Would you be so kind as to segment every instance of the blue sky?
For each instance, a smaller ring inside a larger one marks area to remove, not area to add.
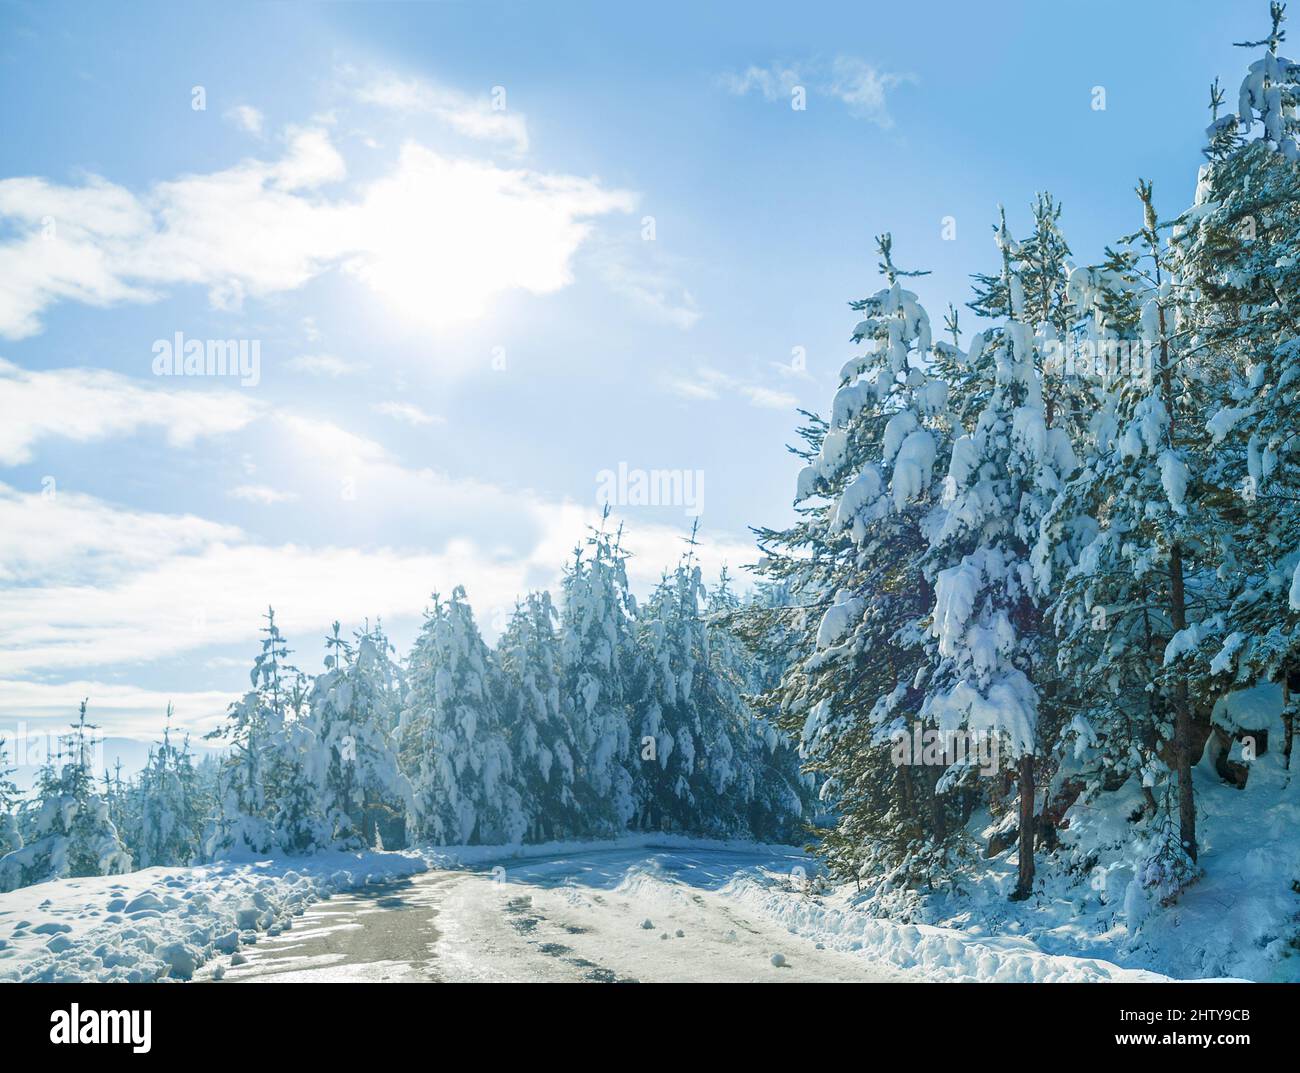
[[[849,301],[877,288],[873,235],[891,229],[898,262],[934,272],[916,285],[937,324],[948,301],[965,302],[969,273],[996,265],[989,226],[1001,202],[1020,231],[1035,191],[1052,190],[1081,264],[1138,222],[1134,180],[1149,177],[1168,216],[1192,198],[1209,80],[1221,76],[1232,100],[1248,57],[1230,43],[1266,32],[1266,3],[1210,3],[619,5],[598,4],[0,5],[0,512],[0,708],[6,727],[66,722],[84,694],[110,735],[151,738],[171,697],[182,725],[207,729],[243,685],[263,607],[273,601],[303,667],[316,670],[327,623],[382,616],[404,649],[430,592],[465,583],[487,634],[495,634],[518,591],[555,585],[563,560],[595,515],[599,472],[617,468],[703,472],[701,529],[710,566],[753,558],[746,526],[787,520],[797,463],[787,454],[799,407],[824,408],[851,350]],[[190,340],[241,339],[259,344],[259,379],[154,376],[153,345],[181,333]],[[684,506],[620,505],[642,590],[675,558],[692,520]],[[807,108],[791,108],[791,87],[805,88]]]

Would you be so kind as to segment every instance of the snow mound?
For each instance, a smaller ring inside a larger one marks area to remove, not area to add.
[[[188,980],[216,954],[232,954],[231,964],[240,964],[239,944],[256,940],[259,931],[280,933],[311,903],[342,890],[394,880],[428,869],[424,859],[412,853],[336,852],[303,858],[185,868],[152,868],[124,875],[54,880],[0,895],[0,982],[147,982],[165,979]]]
[[[871,916],[849,904],[847,890],[824,898],[812,898],[779,889],[766,877],[740,873],[724,891],[748,909],[778,920],[793,934],[814,940],[822,947],[860,954],[864,959],[915,972],[930,980],[953,982],[987,981],[1029,983],[1131,981],[1164,981],[1169,978],[1149,971],[1125,969],[1102,960],[1047,954],[1028,939],[1016,936],[974,938],[956,930],[925,925],[901,924]],[[772,955],[773,966],[786,963],[781,954]]]

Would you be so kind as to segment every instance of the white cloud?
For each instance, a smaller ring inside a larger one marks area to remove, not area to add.
[[[529,141],[525,115],[503,108],[494,108],[491,96],[473,96],[432,84],[421,79],[384,75],[355,90],[354,95],[360,102],[400,112],[428,114],[464,136],[479,140],[509,143],[516,152],[523,153],[528,149]]]
[[[376,412],[413,426],[425,425],[435,423],[442,423],[444,419],[438,416],[427,413],[414,404],[395,401],[385,401],[374,405]]]
[[[689,330],[702,317],[693,295],[668,272],[654,267],[636,266],[618,260],[609,260],[604,263],[605,278],[612,288],[657,318],[668,322],[683,330]]]
[[[720,398],[720,390],[726,382],[719,374],[715,374],[712,370],[705,369],[692,377],[672,377],[667,380],[668,389],[685,399],[714,401]]]
[[[612,240],[607,237],[595,244],[589,259],[609,287],[655,319],[667,322],[683,330],[690,330],[702,316],[693,294],[679,281],[679,259],[664,254],[657,243],[639,240]]]
[[[772,388],[705,366],[689,376],[670,377],[666,382],[668,389],[683,398],[694,401],[716,401],[727,395],[739,396],[756,407],[788,410],[798,406],[798,398],[791,393]]]
[[[246,104],[234,107],[225,113],[225,118],[241,130],[254,136],[261,137],[264,131],[264,117],[261,111],[254,107]]]
[[[58,491],[52,496],[20,492],[0,482],[0,579],[11,585],[36,583],[97,585],[123,572],[141,571],[157,561],[160,555],[181,556],[193,554],[204,548],[241,539],[240,529],[190,515],[160,514],[107,507],[99,500],[81,493]]]
[[[767,101],[789,100],[793,89],[803,81],[798,67],[773,63],[767,66],[752,65],[739,75],[731,74],[724,76],[722,81],[733,94],[741,96],[757,90]]]
[[[79,186],[60,186],[41,179],[0,180],[0,221],[17,235],[0,246],[0,334],[18,338],[39,332],[44,311],[61,300],[98,305],[156,300],[167,286],[189,284],[206,287],[214,307],[237,308],[247,297],[262,298],[300,287],[331,267],[343,266],[413,322],[437,325],[479,317],[495,295],[517,289],[540,295],[555,292],[572,282],[571,259],[590,233],[589,218],[632,209],[634,196],[585,178],[498,167],[482,161],[449,158],[409,142],[388,172],[360,187],[356,197],[329,198],[322,191],[346,176],[346,164],[324,129],[290,129],[285,154],[276,161],[247,160],[228,169],[161,182],[139,196],[94,176]]]
[[[233,498],[265,505],[272,505],[276,503],[290,501],[298,498],[296,493],[278,490],[266,485],[254,484],[244,484],[231,489],[229,494]]]
[[[385,621],[416,618],[426,606],[429,592],[465,583],[486,633],[496,633],[517,596],[536,586],[555,586],[574,543],[599,516],[595,506],[545,502],[534,495],[474,483],[449,481],[426,471],[398,470],[386,479],[402,480],[416,510],[447,509],[477,502],[496,528],[502,518],[512,519],[517,541],[510,547],[465,535],[449,537],[438,549],[366,548],[259,543],[237,528],[190,517],[128,510],[85,495],[61,495],[52,500],[0,486],[0,558],[9,574],[0,593],[0,677],[18,678],[173,660],[185,653],[240,643],[255,649],[259,617],[271,603],[295,647],[307,649],[297,662],[305,668],[315,666],[309,642],[337,618],[353,624],[380,615]],[[632,583],[645,591],[681,553],[682,530],[633,518],[626,544],[633,553]],[[714,571],[724,559],[736,566],[755,557],[749,540],[707,539],[700,550],[705,569]],[[0,710],[5,710],[9,685],[0,682]]]
[[[914,81],[912,76],[884,72],[856,57],[840,55],[828,63],[820,60],[795,63],[774,63],[766,66],[752,65],[742,73],[723,76],[722,83],[731,93],[742,96],[756,91],[767,100],[790,102],[794,88],[801,85],[809,94],[819,94],[839,100],[854,116],[866,119],[885,129],[893,126],[887,103],[888,92],[903,83]]]
[[[363,370],[369,366],[363,363],[351,362],[330,354],[300,355],[289,360],[285,365],[291,370],[317,376],[336,378]]]
[[[847,106],[852,114],[870,120],[887,129],[893,122],[887,110],[886,93],[900,84],[914,80],[909,76],[881,72],[871,65],[855,57],[839,56],[832,63],[828,91]]]
[[[133,433],[143,428],[162,428],[171,444],[183,446],[202,438],[240,430],[262,413],[264,408],[238,388],[213,388],[206,383],[190,388],[158,388],[110,371],[87,369],[25,370],[0,358],[0,410],[6,417],[0,424],[0,465],[16,465],[30,460],[35,443],[55,437],[84,442]],[[139,363],[148,369],[153,355],[144,353]]]
[[[29,735],[50,727],[59,734],[75,719],[78,702],[88,698],[88,721],[98,725],[105,736],[132,738],[147,742],[159,737],[168,703],[174,704],[176,725],[199,735],[220,725],[231,702],[236,698],[233,693],[217,690],[157,690],[116,682],[82,679],[58,682],[42,682],[8,679],[0,681],[0,704],[5,712],[0,735],[10,739],[11,762],[21,748],[25,729]],[[28,737],[29,747],[40,755],[46,745],[40,737]]]
[[[798,398],[790,393],[753,384],[741,384],[740,389],[741,393],[749,400],[752,405],[763,408],[787,410],[796,408],[798,404]]]
[[[366,465],[395,464],[384,447],[377,442],[350,432],[329,421],[293,414],[281,414],[276,419],[298,444],[318,457],[334,465],[346,464],[353,466]]]

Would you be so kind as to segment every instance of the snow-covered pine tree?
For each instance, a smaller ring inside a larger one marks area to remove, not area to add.
[[[86,721],[87,701],[82,701],[77,722],[72,728],[69,760],[61,773],[68,836],[67,855],[69,875],[80,876],[119,874],[131,870],[131,861],[118,832],[111,822],[106,802],[96,791],[93,769],[94,733],[100,728]],[[67,811],[67,803],[75,804],[75,809]]]
[[[138,803],[130,785],[124,782],[121,775],[122,763],[120,757],[115,760],[113,772],[105,768],[102,778],[102,795],[108,809],[109,818],[120,834],[135,860],[139,859],[134,846],[134,837],[139,828],[139,818]]]
[[[577,781],[576,747],[571,700],[564,692],[560,640],[556,627],[558,616],[548,592],[530,593],[517,606],[497,646],[498,661],[505,680],[505,724],[509,734],[515,773],[529,818],[527,835],[531,842],[581,837],[589,832],[589,812],[601,812],[588,786]]]
[[[38,780],[37,806],[24,837],[25,845],[0,858],[0,891],[58,878],[120,874],[130,871],[133,862],[109,816],[107,804],[97,790],[93,766],[93,725],[86,722],[87,701],[83,701],[68,741],[67,758],[57,769],[53,760],[46,761]]]
[[[275,622],[274,609],[268,608],[261,650],[250,673],[251,690],[239,701],[231,705],[225,725],[206,736],[227,741],[230,751],[222,763],[217,811],[204,840],[204,853],[209,859],[264,854],[278,848],[293,853],[304,853],[329,841],[317,807],[316,794],[303,766],[314,753],[314,737],[300,714],[305,695],[300,673],[287,662],[290,651]]]
[[[697,780],[697,753],[703,733],[697,688],[706,656],[705,626],[699,612],[703,591],[701,572],[689,557],[684,557],[672,575],[666,574],[639,612],[636,629],[643,659],[639,667],[643,676],[636,689],[632,732],[634,751],[639,761],[632,766],[638,810],[632,825],[643,830],[692,830],[718,819],[715,800],[701,801],[696,792],[703,780]],[[723,749],[730,760],[730,744],[723,736]]]
[[[1006,318],[985,337],[995,359],[995,386],[973,432],[954,441],[945,489],[946,511],[933,536],[929,567],[934,579],[935,599],[930,631],[936,641],[928,692],[919,713],[944,735],[963,734],[997,741],[1002,754],[1015,762],[1019,802],[1019,876],[1013,897],[1026,898],[1033,892],[1036,764],[1040,749],[1040,689],[1036,682],[1045,668],[1044,645],[1050,631],[1044,625],[1030,561],[1042,518],[1077,463],[1067,433],[1047,426],[1042,394],[1041,361],[1025,299],[1019,247],[1011,239],[1003,216],[996,232],[1003,262],[999,296],[985,290],[978,299]],[[976,769],[969,763],[945,772],[945,779],[961,779]]]
[[[1263,41],[1241,42],[1241,47],[1266,50],[1250,67],[1240,89],[1238,114],[1218,117],[1222,94],[1211,90],[1212,121],[1194,206],[1175,222],[1174,245],[1177,269],[1185,287],[1182,324],[1189,345],[1212,366],[1213,399],[1204,428],[1212,443],[1201,481],[1227,529],[1216,574],[1231,589],[1213,642],[1200,653],[1225,686],[1239,688],[1270,680],[1293,681],[1300,668],[1300,469],[1295,416],[1300,405],[1300,234],[1300,66],[1281,54],[1285,5],[1273,3],[1271,32]],[[1294,733],[1294,710],[1290,703],[1284,712],[1284,752],[1289,761]]]
[[[457,586],[445,602],[436,594],[410,659],[410,695],[401,721],[406,765],[414,788],[412,822],[422,838],[437,844],[513,843],[522,840],[529,822],[515,779],[513,762],[503,723],[503,689],[494,658],[479,634],[463,589]]]
[[[412,801],[410,783],[401,771],[394,728],[400,715],[400,678],[390,656],[392,647],[380,628],[358,632],[354,645],[341,636],[338,621],[326,641],[325,671],[314,679],[309,700],[315,755],[307,766],[320,797],[318,807],[333,845],[342,848],[371,848],[382,842],[381,830],[390,830],[389,845],[398,841],[391,837],[394,819],[409,812]]]
[[[869,342],[871,350],[843,367],[829,422],[807,413],[802,447],[791,449],[807,463],[799,476],[796,497],[797,524],[784,531],[756,529],[763,556],[759,576],[787,586],[791,603],[747,617],[743,632],[750,644],[790,646],[790,651],[772,654],[789,664],[780,684],[762,700],[783,730],[798,738],[808,769],[824,777],[821,796],[839,815],[821,843],[829,865],[839,875],[917,885],[937,883],[949,873],[949,857],[964,818],[954,795],[935,794],[939,769],[895,761],[894,738],[909,733],[924,696],[918,675],[926,666],[920,624],[932,606],[931,589],[922,569],[931,517],[939,498],[936,474],[946,468],[950,443],[947,383],[927,375],[933,352],[929,316],[903,281],[910,274],[894,266],[890,235],[877,239],[885,289],[850,306],[864,317],[852,333],[855,343]],[[946,354],[956,371],[961,364],[955,342]]]
[[[698,524],[688,539],[688,550],[671,574],[666,574],[638,615],[637,631],[642,650],[642,684],[638,687],[633,736],[639,743],[639,764],[633,769],[639,806],[636,825],[649,830],[679,830],[721,837],[747,834],[747,805],[757,787],[753,772],[746,767],[753,758],[746,710],[729,683],[717,680],[711,653],[712,635],[703,613],[707,597],[696,555]]]
[[[1102,371],[1103,398],[1089,457],[1056,506],[1055,516],[1082,515],[1095,520],[1094,535],[1080,543],[1075,564],[1058,579],[1054,615],[1060,640],[1059,658],[1079,705],[1065,736],[1075,776],[1090,799],[1136,776],[1143,790],[1151,839],[1139,870],[1144,883],[1166,901],[1195,876],[1197,849],[1193,767],[1205,744],[1214,692],[1200,654],[1221,625],[1214,620],[1224,580],[1215,571],[1225,549],[1203,422],[1217,378],[1209,374],[1211,357],[1195,345],[1180,322],[1190,295],[1174,274],[1148,183],[1140,182],[1143,225],[1101,269],[1077,271],[1070,282],[1080,306],[1125,359]],[[1176,839],[1169,840],[1170,801],[1178,818]]]
[[[593,529],[584,546],[578,545],[564,575],[561,620],[561,648],[563,663],[563,694],[573,713],[578,782],[589,787],[595,800],[602,803],[601,813],[589,816],[593,831],[615,833],[626,829],[637,811],[633,790],[632,766],[636,764],[631,737],[633,690],[639,675],[639,656],[633,631],[636,603],[627,586],[626,554],[621,545],[621,531],[611,536],[604,527],[610,513],[606,505],[601,526]]]
[[[815,775],[803,772],[797,744],[771,720],[760,717],[755,708],[760,696],[780,680],[766,659],[746,645],[735,628],[744,621],[747,609],[733,591],[725,564],[708,596],[708,640],[710,709],[716,718],[735,723],[738,746],[732,767],[734,775],[726,791],[733,808],[739,811],[748,835],[763,841],[794,844],[813,817],[816,783]],[[783,586],[768,586],[753,597],[770,605],[788,603]]]
[[[1039,592],[1052,601],[1050,615],[1057,642],[1057,698],[1075,710],[1057,734],[1054,776],[1044,795],[1044,809],[1059,801],[1060,814],[1081,794],[1086,801],[1121,785],[1131,774],[1143,775],[1154,756],[1155,697],[1150,688],[1162,657],[1151,628],[1144,586],[1124,557],[1123,526],[1102,535],[1097,518],[1107,516],[1107,504],[1127,486],[1132,456],[1120,456],[1121,413],[1132,414],[1132,395],[1151,374],[1142,355],[1138,327],[1144,291],[1133,271],[1133,253],[1108,249],[1105,265],[1074,269],[1069,289],[1079,320],[1067,360],[1077,375],[1091,381],[1098,405],[1078,446],[1080,469],[1068,482],[1042,522],[1035,557],[1035,579]],[[1100,575],[1096,574],[1097,556],[1114,557]],[[1139,362],[1136,372],[1130,365],[1135,354]]]
[[[134,796],[138,815],[133,826],[132,848],[138,869],[157,866],[188,866],[198,859],[205,818],[204,802],[199,794],[187,738],[179,748],[171,740],[171,723],[173,708],[169,703],[162,739],[151,749],[147,765],[138,778]]]
[[[284,852],[297,855],[313,853],[331,844],[332,833],[323,812],[320,790],[323,783],[323,773],[319,765],[323,756],[307,708],[310,686],[307,676],[296,667],[289,667],[283,660],[290,650],[283,648],[280,665],[289,672],[285,707],[271,712],[269,724],[272,731],[271,762],[267,784],[272,828],[279,848]]]
[[[16,812],[19,796],[17,787],[10,777],[15,769],[9,766],[10,759],[6,740],[0,735],[0,858],[9,853],[22,847],[22,839],[19,831]]]
[[[972,335],[968,351],[961,350],[962,331],[959,310],[950,303],[944,321],[944,332],[950,339],[935,338],[927,365],[930,379],[944,382],[948,386],[947,409],[948,424],[953,434],[973,430],[979,415],[986,406],[994,385],[993,355],[983,347],[984,337],[980,332]]]

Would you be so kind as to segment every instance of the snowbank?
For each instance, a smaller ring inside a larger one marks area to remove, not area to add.
[[[0,894],[0,981],[74,982],[144,982],[165,979],[189,979],[198,967],[218,953],[232,954],[243,944],[256,943],[259,933],[280,933],[313,902],[357,886],[385,882],[427,870],[427,862],[418,854],[374,852],[355,853],[331,852],[312,857],[182,868],[151,868],[124,875],[55,880]]]
[[[778,919],[794,934],[817,941],[832,949],[860,953],[864,959],[917,973],[926,980],[937,982],[996,982],[1025,983],[1090,982],[1167,982],[1169,978],[1154,972],[1124,968],[1102,960],[1047,953],[1026,936],[976,936],[953,929],[921,924],[905,924],[877,918],[852,905],[847,891],[839,891],[826,897],[814,897],[780,889],[749,875],[738,876],[724,891],[753,912]]]
[[[1201,875],[1166,906],[1136,881],[1151,824],[1137,822],[1144,800],[1135,778],[1097,801],[1080,801],[1068,811],[1054,860],[1041,859],[1034,897],[1019,904],[1008,900],[1016,879],[1015,846],[990,859],[975,858],[961,873],[959,888],[928,894],[888,887],[836,888],[825,899],[788,902],[770,890],[742,889],[738,895],[788,919],[799,932],[823,930],[837,942],[858,942],[874,956],[902,966],[910,960],[949,979],[1115,979],[1114,971],[1147,973],[1123,978],[1232,979],[1266,982],[1300,982],[1300,781],[1292,778],[1279,755],[1282,729],[1271,687],[1239,694],[1215,708],[1215,721],[1228,728],[1268,731],[1269,752],[1251,759],[1235,744],[1229,758],[1250,768],[1244,789],[1223,782],[1208,750],[1194,770]],[[987,844],[997,825],[984,812],[968,828],[977,846]],[[940,935],[963,937],[975,947],[945,955]],[[1037,964],[1041,954],[1076,964]]]

